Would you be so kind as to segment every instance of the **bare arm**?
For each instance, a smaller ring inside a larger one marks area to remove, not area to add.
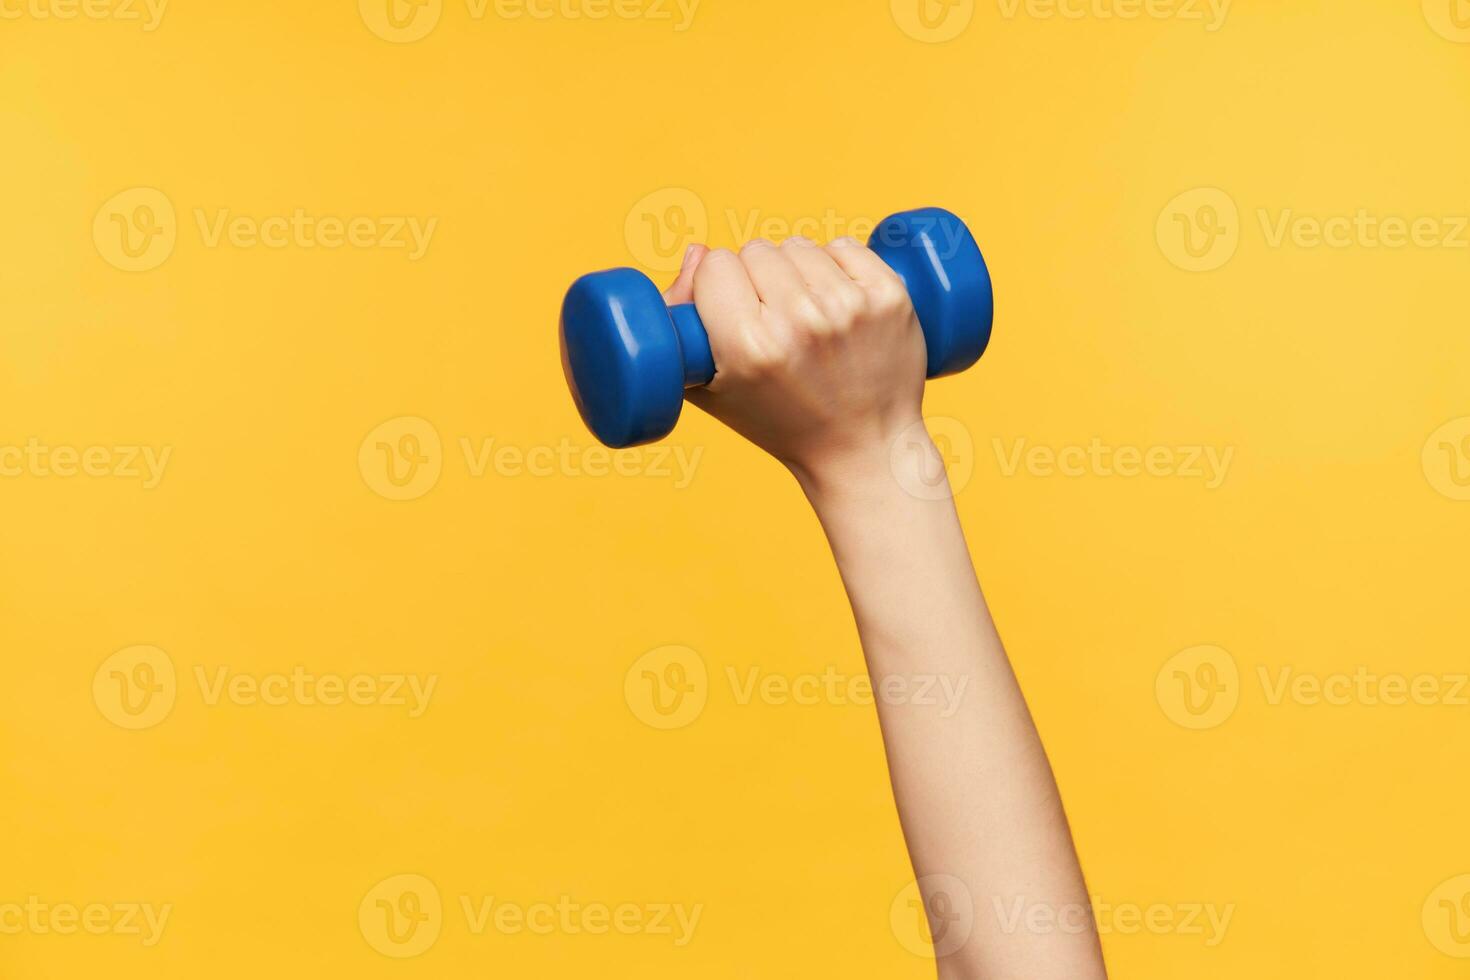
[[[823,248],[798,238],[781,246],[755,242],[740,252],[694,250],[668,296],[673,303],[696,299],[720,370],[713,384],[690,398],[780,459],[797,476],[827,534],[852,605],[875,690],[894,791],[912,862],[924,895],[941,976],[993,980],[1096,980],[1106,978],[1088,897],[1049,763],[981,593],[952,500],[931,490],[939,459],[920,421],[925,359],[922,334],[898,278],[870,250],[848,239]],[[908,689],[934,677],[959,694],[940,703],[882,695],[888,678]]]
[[[938,676],[945,691],[958,692],[955,704],[912,703],[913,698],[879,696],[878,705],[893,786],[914,869],[924,892],[942,977],[1088,980],[1105,976],[1085,888],[1050,767],[979,588],[952,502],[914,497],[902,487],[924,464],[916,453],[900,452],[895,463],[913,472],[894,474],[886,446],[880,459],[855,462],[850,470],[801,479],[825,528],[850,597],[875,688],[888,676],[906,681],[894,691],[915,690],[915,681]],[[973,909],[973,927],[947,919],[959,909]],[[1044,925],[1032,933],[1029,915],[1039,907]]]

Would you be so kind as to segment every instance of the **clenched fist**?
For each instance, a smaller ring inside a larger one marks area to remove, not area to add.
[[[902,279],[870,249],[848,237],[824,246],[796,236],[777,246],[766,240],[751,241],[738,253],[692,245],[677,280],[664,295],[669,304],[694,302],[706,328],[718,373],[708,388],[689,390],[688,399],[785,463],[804,482],[825,480],[853,461],[886,458],[891,441],[920,419],[926,369],[925,341]]]

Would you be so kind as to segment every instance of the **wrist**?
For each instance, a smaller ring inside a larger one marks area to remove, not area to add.
[[[884,436],[871,439],[809,460],[787,461],[787,465],[819,514],[824,509],[856,503],[913,500],[932,501],[951,498],[943,460],[922,420],[918,419]]]
[[[818,506],[824,501],[858,492],[869,492],[882,486],[892,479],[888,471],[888,445],[875,442],[847,449],[839,453],[830,453],[813,460],[788,461],[786,465],[813,504]]]

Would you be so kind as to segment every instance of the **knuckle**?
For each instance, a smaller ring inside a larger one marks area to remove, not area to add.
[[[818,331],[825,327],[829,319],[828,313],[811,293],[803,293],[793,298],[786,312],[792,326],[809,332]]]
[[[775,345],[769,342],[752,340],[747,343],[740,360],[739,369],[740,375],[749,380],[759,381],[769,379],[774,375],[784,359]]]
[[[834,327],[844,330],[850,329],[860,321],[868,309],[868,295],[856,284],[839,283],[830,287],[824,292],[823,300],[828,316]]]
[[[910,298],[902,280],[895,274],[879,277],[871,286],[871,296],[876,309],[885,313],[892,313],[902,311],[910,305]]]

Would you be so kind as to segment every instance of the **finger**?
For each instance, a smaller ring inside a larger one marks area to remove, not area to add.
[[[824,249],[819,247],[809,239],[800,236],[786,239],[781,246],[781,251],[786,254],[811,289],[819,292],[850,283],[851,278]]]
[[[867,285],[873,284],[894,278],[897,274],[870,249],[851,237],[836,239],[826,247],[826,251],[841,268],[853,279]]]
[[[670,306],[685,304],[693,302],[695,273],[708,251],[707,247],[701,244],[692,244],[686,251],[680,271],[675,281],[664,292],[664,299]]]
[[[808,284],[809,291],[823,315],[821,321],[812,324],[814,332],[827,336],[841,333],[856,323],[869,304],[869,291],[846,272],[826,250],[805,239],[796,238],[787,240],[782,246],[789,254]]]
[[[730,372],[739,370],[749,339],[750,325],[759,323],[762,315],[759,297],[740,258],[727,249],[714,249],[704,256],[694,276],[694,297],[700,318],[706,330],[717,371],[712,387],[719,387]]]
[[[788,256],[766,239],[758,239],[747,244],[741,251],[740,258],[745,267],[761,301],[766,307],[780,310],[789,309],[800,299],[809,296],[806,283],[801,274]]]
[[[711,338],[712,346],[733,335],[744,323],[760,318],[760,299],[744,264],[735,254],[726,249],[714,249],[703,256],[694,275],[693,294],[700,316]]]

